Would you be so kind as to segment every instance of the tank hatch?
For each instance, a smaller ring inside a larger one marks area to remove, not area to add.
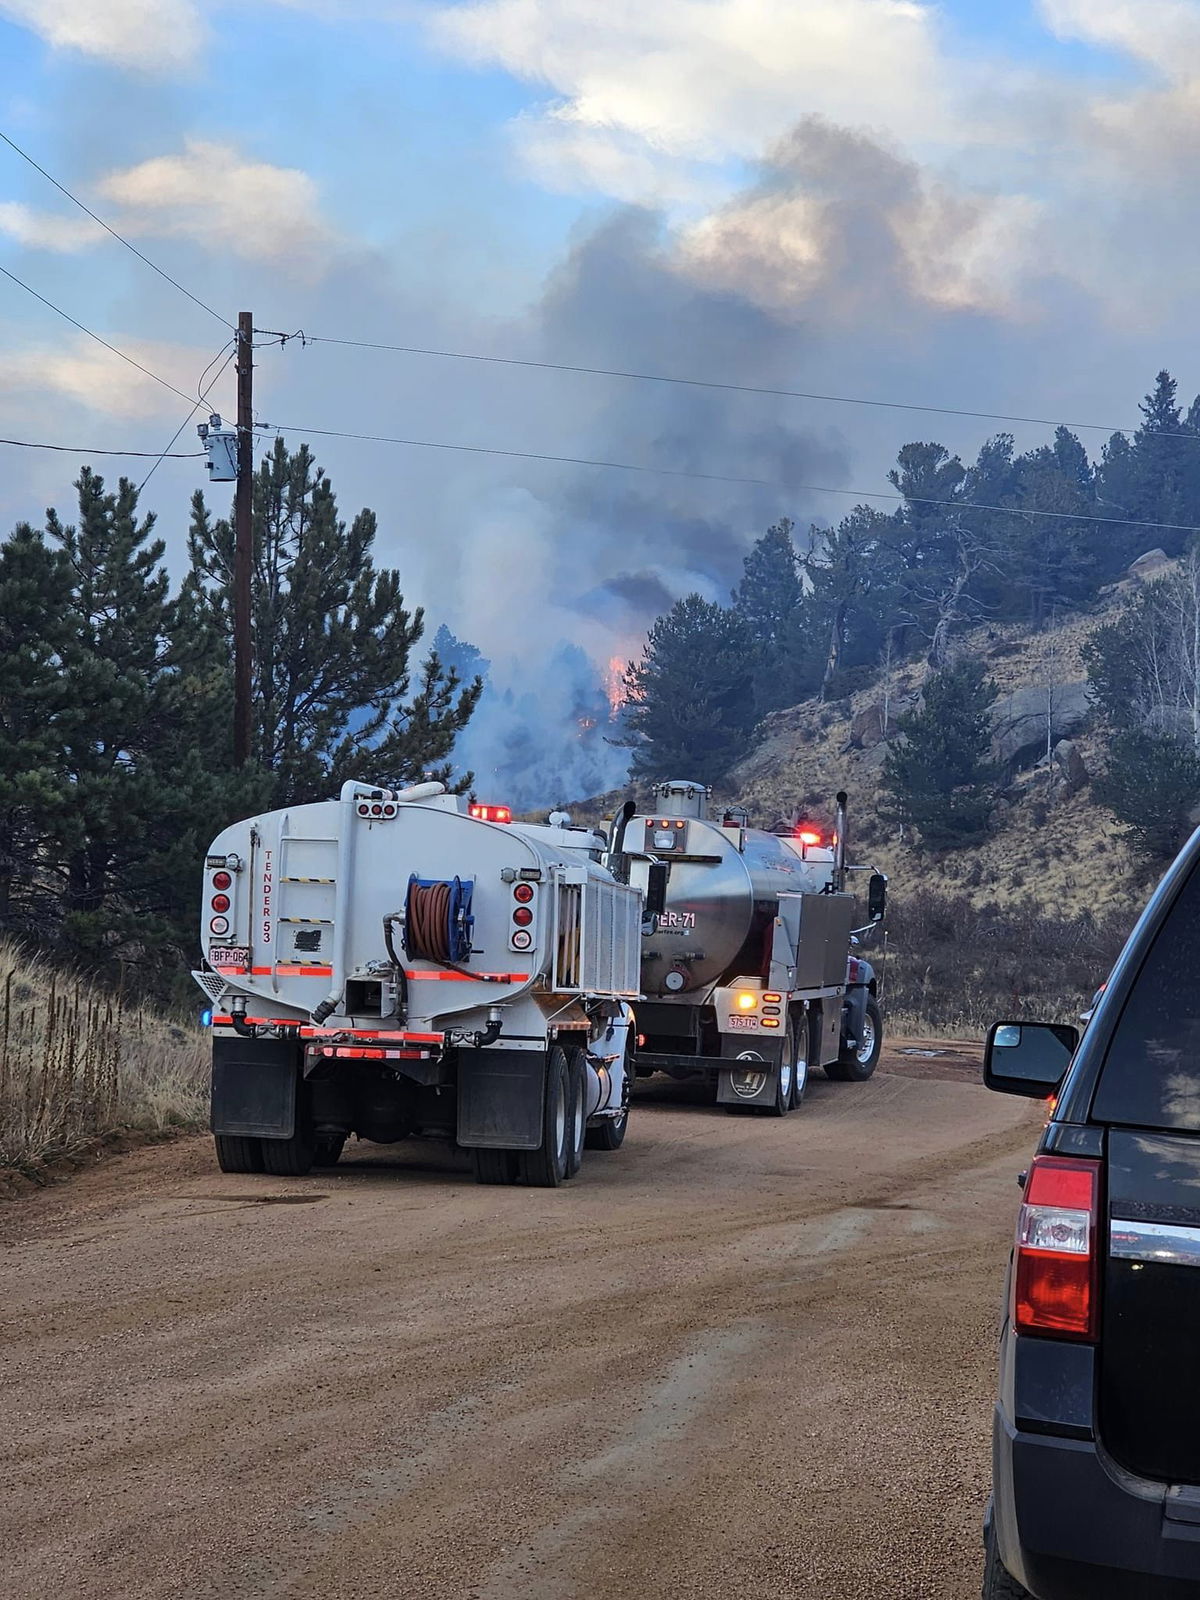
[[[689,780],[667,780],[655,786],[656,808],[659,815],[666,817],[706,819],[708,814],[708,800],[710,792],[706,786]]]

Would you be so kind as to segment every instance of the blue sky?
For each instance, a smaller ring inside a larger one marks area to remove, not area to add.
[[[198,0],[0,0],[0,126],[175,277],[230,317],[249,306],[261,326],[969,408],[1124,423],[1164,362],[1194,391],[1200,379],[1189,264],[1195,249],[1200,3],[1188,0],[626,0],[255,0],[202,6]],[[320,449],[349,510],[368,502],[380,512],[382,553],[401,567],[410,593],[517,677],[567,638],[601,661],[636,647],[654,597],[725,590],[747,545],[773,515],[820,521],[849,508],[817,486],[881,490],[898,444],[931,433],[967,453],[990,431],[986,423],[688,392],[293,344],[260,357],[259,416],[274,421],[769,479],[765,490],[326,440]],[[188,394],[227,332],[103,235],[13,153],[0,148],[0,263]],[[0,279],[0,430],[7,438],[160,450],[187,408]],[[0,514],[6,525],[68,501],[78,458],[5,449]],[[198,462],[166,462],[145,491],[177,563]],[[515,610],[540,617],[541,657],[511,620]]]

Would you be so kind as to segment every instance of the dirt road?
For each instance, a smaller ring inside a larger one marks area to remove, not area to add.
[[[16,1600],[135,1600],[139,1597],[389,1600],[967,1600],[977,1594],[996,1318],[1019,1169],[1037,1136],[1037,1113],[964,1081],[952,1058],[892,1056],[866,1086],[813,1082],[804,1109],[781,1122],[725,1115],[669,1085],[639,1105],[623,1152],[590,1156],[578,1181],[557,1192],[475,1188],[464,1163],[437,1146],[364,1154],[303,1182],[219,1175],[202,1138],[127,1155],[54,1190],[0,1207],[0,1591]]]

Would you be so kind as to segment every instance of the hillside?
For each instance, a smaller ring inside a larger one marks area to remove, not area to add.
[[[922,662],[901,663],[886,686],[882,680],[838,703],[804,702],[767,718],[758,747],[732,771],[719,796],[746,804],[758,825],[781,827],[803,812],[828,819],[834,794],[843,787],[851,797],[851,840],[900,884],[965,893],[973,904],[1032,905],[1059,916],[1129,914],[1143,903],[1151,880],[1123,842],[1120,826],[1091,800],[1091,778],[1104,769],[1105,743],[1087,699],[1083,647],[1094,628],[1112,614],[1138,579],[1132,576],[1113,588],[1095,607],[1040,630],[1014,624],[982,624],[960,635],[959,648],[983,659],[1001,697],[994,713],[1026,710],[1018,728],[1000,716],[997,755],[1025,740],[1025,750],[1007,765],[1004,794],[993,815],[990,837],[979,847],[938,856],[915,851],[878,817],[879,779],[888,746],[881,727],[886,697],[889,725],[918,695],[929,668]],[[1055,725],[1052,743],[1069,733],[1074,752],[1069,776],[1058,761],[1044,761],[1047,700]]]
[[[1127,847],[1120,825],[1092,800],[1091,780],[1105,770],[1106,740],[1092,707],[1082,651],[1093,630],[1111,618],[1143,579],[1161,572],[1169,563],[1152,552],[1087,610],[1063,616],[1047,628],[985,623],[958,635],[958,649],[981,657],[996,688],[993,753],[1004,761],[1005,781],[987,839],[977,847],[942,854],[920,851],[879,816],[880,775],[888,747],[884,723],[894,732],[895,718],[918,698],[929,669],[922,660],[905,662],[846,699],[830,703],[809,699],[765,719],[753,750],[715,791],[715,803],[741,803],[757,826],[780,831],[802,817],[830,825],[837,790],[850,794],[850,858],[880,867],[891,879],[885,982],[892,1027],[916,1032],[977,1037],[1000,1014],[1068,1019],[1077,1014],[1107,971],[1158,876]],[[579,822],[610,816],[624,795],[615,792],[572,808]],[[639,803],[649,804],[649,793],[634,786]]]

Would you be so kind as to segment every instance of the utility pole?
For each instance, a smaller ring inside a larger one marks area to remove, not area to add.
[[[242,311],[238,316],[237,345],[237,406],[238,468],[235,496],[235,540],[233,589],[234,643],[234,764],[244,766],[250,759],[252,740],[252,633],[251,620],[253,545],[252,534],[252,507],[254,464],[253,409],[253,315]]]

